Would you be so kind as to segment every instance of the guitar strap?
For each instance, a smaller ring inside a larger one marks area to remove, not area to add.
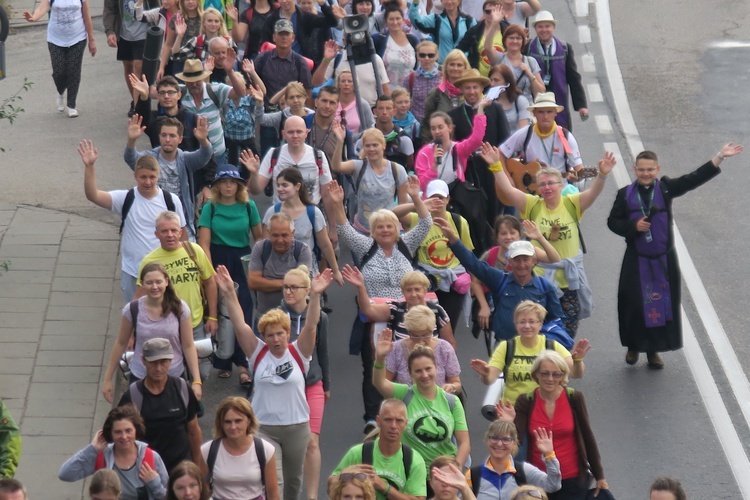
[[[562,144],[565,155],[565,159],[567,170],[573,170],[572,166],[568,164],[572,151],[566,136],[567,136],[566,131],[563,127],[558,125],[556,128],[557,135]]]

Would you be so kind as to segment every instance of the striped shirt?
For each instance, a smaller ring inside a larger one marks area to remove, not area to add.
[[[209,140],[215,155],[220,156],[225,153],[224,134],[221,117],[221,109],[226,103],[232,87],[228,85],[220,83],[209,83],[219,100],[219,108],[209,96],[204,83],[202,100],[200,108],[198,108],[192,95],[188,92],[185,93],[182,102],[184,108],[199,115],[206,116],[208,120],[209,130]]]
[[[255,99],[251,95],[246,95],[239,100],[239,106],[235,106],[235,102],[231,99],[228,99],[225,108],[225,121],[224,132],[226,137],[233,140],[246,140],[254,137],[255,127],[255,119],[251,111]]]

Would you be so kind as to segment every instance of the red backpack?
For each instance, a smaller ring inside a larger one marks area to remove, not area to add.
[[[146,447],[143,462],[149,465],[152,469],[156,469],[155,465],[154,452],[150,447]],[[97,455],[95,462],[95,471],[101,470],[106,468],[106,463],[104,455],[104,451],[100,451]]]

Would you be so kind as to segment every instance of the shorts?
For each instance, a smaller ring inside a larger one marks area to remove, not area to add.
[[[117,61],[129,61],[142,60],[145,46],[145,39],[141,40],[131,41],[120,38],[117,42]]]
[[[325,398],[322,380],[310,386],[306,386],[305,391],[310,413],[309,420],[310,430],[311,432],[319,435],[321,431],[325,402]]]

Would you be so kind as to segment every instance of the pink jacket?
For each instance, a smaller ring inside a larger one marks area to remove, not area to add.
[[[458,165],[454,166],[457,177],[461,182],[465,181],[465,170],[468,157],[478,149],[482,144],[485,133],[487,121],[486,115],[474,115],[472,134],[464,140],[459,142],[451,142],[451,148],[455,147],[458,161]],[[428,143],[419,150],[415,163],[415,170],[420,182],[420,187],[423,192],[426,192],[426,188],[429,182],[437,177],[438,173],[434,165],[434,143]],[[444,154],[451,154],[450,149]]]

